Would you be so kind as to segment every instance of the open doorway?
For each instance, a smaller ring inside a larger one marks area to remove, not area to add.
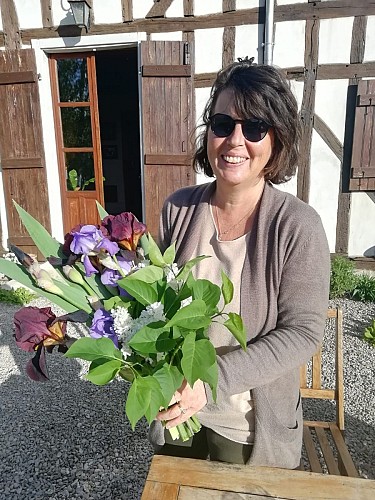
[[[142,206],[142,187],[140,141],[138,70],[138,59],[137,46],[123,49],[97,51],[95,55],[97,87],[100,128],[105,209],[111,214],[115,215],[125,211],[131,211],[141,220],[143,219]]]

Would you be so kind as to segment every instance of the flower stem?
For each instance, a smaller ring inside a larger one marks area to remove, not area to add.
[[[118,270],[122,277],[126,277],[126,273],[124,271],[121,267],[116,256],[117,255],[113,255],[113,259],[116,264],[118,268]]]

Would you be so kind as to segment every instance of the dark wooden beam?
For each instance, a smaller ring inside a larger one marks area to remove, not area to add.
[[[194,0],[183,0],[183,4],[184,16],[194,16]]]
[[[309,199],[310,183],[311,147],[312,140],[315,100],[316,73],[318,60],[319,36],[319,20],[311,21],[306,21],[305,38],[305,57],[304,61],[305,67],[304,89],[301,110],[302,132],[300,147],[300,158],[298,166],[297,183],[297,196],[302,200],[308,203]]]
[[[306,20],[325,19],[356,16],[371,15],[375,14],[375,0],[332,0],[330,1],[301,3],[276,6],[274,17],[275,22],[279,22],[295,20]]]
[[[3,26],[4,45],[6,49],[12,50],[13,49],[20,49],[22,44],[21,39],[18,18],[15,6],[14,0],[0,0],[0,10]]]
[[[41,7],[42,19],[43,27],[52,27],[53,25],[52,8],[51,4],[51,0],[41,0]]]
[[[235,53],[235,27],[225,27],[223,34],[222,60],[222,67],[226,67],[234,61]],[[222,5],[222,9],[223,13],[235,11],[236,9],[236,0],[223,0]]]
[[[124,22],[129,22],[133,20],[133,4],[132,0],[121,0],[122,12],[122,17]]]
[[[236,10],[236,0],[223,0],[222,10],[224,12],[222,13],[234,11]]]

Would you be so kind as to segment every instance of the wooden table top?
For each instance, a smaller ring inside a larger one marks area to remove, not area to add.
[[[274,468],[246,466],[166,456],[155,455],[152,460],[142,497],[142,500],[254,500],[276,499],[281,500],[319,499],[324,500],[334,499],[338,500],[375,500],[375,481],[371,480]]]

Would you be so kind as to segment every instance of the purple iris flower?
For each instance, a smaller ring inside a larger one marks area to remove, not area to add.
[[[117,281],[122,278],[122,277],[119,271],[106,268],[101,275],[101,280],[104,285],[113,286],[117,286]],[[125,272],[127,274],[130,270],[132,266],[132,262],[119,255],[117,259],[120,266]]]
[[[85,276],[90,277],[94,274],[99,272],[93,265],[88,255],[85,255],[83,259],[83,262],[85,270]]]
[[[106,337],[112,340],[116,347],[118,347],[118,338],[116,332],[114,331],[113,324],[114,321],[111,314],[103,309],[99,309],[95,312],[92,324],[90,328],[90,336],[94,338],[99,338]]]
[[[77,231],[72,234],[73,240],[70,245],[70,250],[75,254],[88,254],[94,250],[96,246],[104,237],[101,231],[97,229],[96,225],[84,225]]]

